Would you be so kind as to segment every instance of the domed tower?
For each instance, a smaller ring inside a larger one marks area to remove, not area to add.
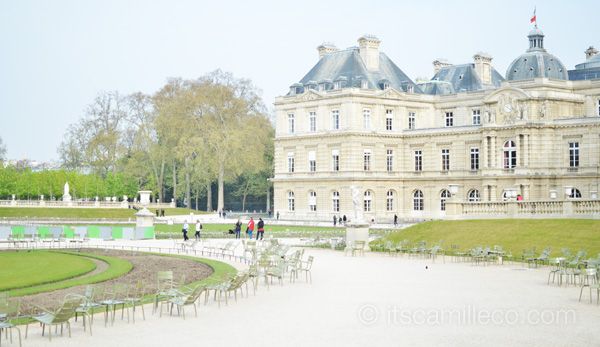
[[[568,80],[568,75],[567,70],[559,59],[545,50],[543,41],[544,37],[543,32],[536,27],[528,33],[529,45],[529,49],[523,54],[514,60],[509,66],[506,75],[506,80],[520,80],[531,79],[541,77],[564,80]]]

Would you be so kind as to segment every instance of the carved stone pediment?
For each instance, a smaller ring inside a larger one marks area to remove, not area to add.
[[[402,97],[403,94],[397,91],[397,90],[393,88],[389,88],[380,92],[380,93],[376,95],[380,97],[393,98],[398,98]]]
[[[521,89],[510,87],[506,87],[495,91],[486,97],[484,100],[485,105],[483,119],[484,123],[491,124],[506,125],[510,125],[520,121],[524,121],[528,118],[529,114],[528,106],[526,102],[529,98],[529,95]]]
[[[317,92],[313,90],[309,90],[304,93],[299,95],[298,96],[297,98],[301,101],[310,101],[318,99],[322,97],[322,95]]]

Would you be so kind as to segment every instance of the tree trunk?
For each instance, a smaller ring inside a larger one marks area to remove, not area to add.
[[[247,194],[246,192],[243,193],[242,202],[242,211],[246,210],[245,209],[245,206]]]
[[[160,173],[159,175],[159,179],[157,183],[159,190],[159,198],[161,202],[164,202],[165,198],[164,185],[164,179],[165,163],[164,158],[161,163]]]
[[[207,212],[212,212],[212,193],[211,182],[207,183]]]
[[[177,183],[176,166],[176,162],[177,161],[173,160],[173,199],[177,200]]]
[[[187,207],[191,209],[191,185],[189,164],[189,160],[187,157],[184,162],[185,168],[185,174],[186,194],[185,192]]]
[[[198,210],[199,210],[199,192],[197,192],[195,196],[195,209]]]
[[[222,211],[224,207],[224,163],[220,163],[219,165],[218,180],[218,196],[217,209],[218,211]]]

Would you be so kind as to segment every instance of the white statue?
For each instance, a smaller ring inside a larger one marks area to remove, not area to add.
[[[361,197],[360,190],[355,186],[351,186],[350,189],[351,189],[353,206],[354,212],[354,218],[353,222],[358,223],[358,222],[362,222],[364,221],[363,212],[363,207],[361,201]]]
[[[63,197],[62,196],[63,201],[68,202],[72,201],[71,200],[71,195],[69,193],[69,185],[67,181],[64,186]]]

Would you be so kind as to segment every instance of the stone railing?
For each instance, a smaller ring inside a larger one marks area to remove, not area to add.
[[[570,200],[560,201],[553,200],[549,201],[517,201],[495,202],[470,202],[446,201],[446,219],[507,218],[585,218],[600,219],[600,200]]]

